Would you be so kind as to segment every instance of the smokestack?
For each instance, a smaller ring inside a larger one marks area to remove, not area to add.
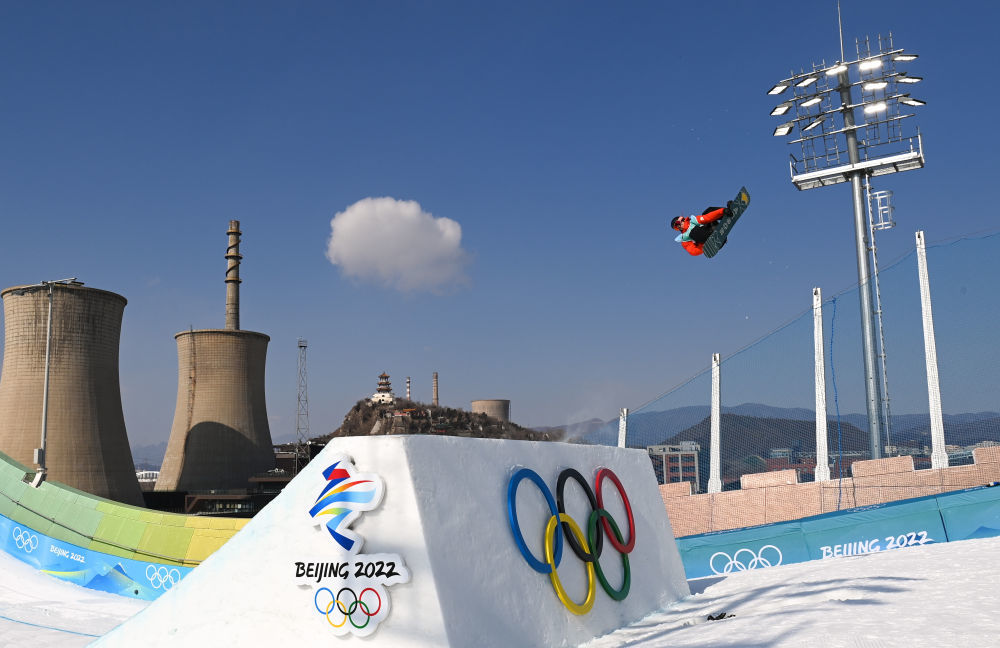
[[[409,376],[406,379],[406,398],[408,401],[411,400],[411,380]]]
[[[226,283],[226,318],[225,329],[230,330],[240,330],[239,311],[239,285],[241,281],[239,277],[239,267],[242,257],[239,253],[240,234],[239,221],[231,219],[227,233],[229,237],[227,251],[225,256],[227,260]]]
[[[439,406],[438,389],[438,373],[433,371],[432,397],[432,405]]]
[[[119,346],[122,318],[127,299],[117,294],[72,283],[50,282],[46,285],[11,287],[0,293],[4,304],[5,342],[0,389],[0,450],[22,464],[34,466],[33,454],[39,443],[39,431],[45,424],[44,463],[48,478],[98,496],[142,507],[143,503],[124,423],[119,376]],[[48,356],[49,384],[46,403],[45,368]],[[51,321],[51,345],[47,343],[48,322]],[[51,320],[49,308],[50,289],[52,301]]]

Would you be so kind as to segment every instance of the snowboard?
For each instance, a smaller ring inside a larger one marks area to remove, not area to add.
[[[746,188],[742,187],[734,200],[728,206],[732,213],[720,219],[712,233],[706,241],[703,248],[704,256],[710,258],[716,255],[726,242],[729,234],[737,221],[749,205],[750,197]]]

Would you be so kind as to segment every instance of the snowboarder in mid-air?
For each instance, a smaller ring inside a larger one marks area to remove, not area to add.
[[[682,216],[674,217],[671,222],[671,227],[681,233],[676,238],[688,253],[695,256],[703,254],[704,244],[715,229],[717,221],[732,212],[728,206],[724,208],[712,207],[705,209],[702,215],[692,217]]]
[[[729,232],[749,204],[749,194],[744,186],[734,200],[728,202],[726,207],[707,207],[701,215],[692,217],[679,216],[672,219],[671,227],[681,233],[674,239],[681,243],[687,252],[693,256],[704,255],[711,258],[725,245]]]

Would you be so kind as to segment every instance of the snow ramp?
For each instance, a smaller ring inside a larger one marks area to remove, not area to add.
[[[175,585],[195,567],[232,537],[249,519],[211,518],[165,513],[108,500],[53,481],[42,482],[37,488],[27,483],[35,475],[33,470],[0,453],[0,549],[46,574],[89,588],[145,600],[153,600]]]
[[[527,647],[576,645],[627,625],[689,594],[681,560],[645,451],[571,444],[430,436],[371,436],[334,439],[281,493],[228,542],[162,597],[96,642],[94,646],[263,645],[322,645],[333,640],[351,645],[406,647],[427,646]]]

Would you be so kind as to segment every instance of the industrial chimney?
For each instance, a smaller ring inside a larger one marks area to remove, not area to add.
[[[228,239],[228,244],[226,256],[227,262],[226,281],[226,320],[225,329],[230,330],[236,330],[240,329],[239,314],[239,286],[241,282],[239,275],[239,267],[242,257],[239,253],[239,244],[240,238],[239,221],[231,220],[227,231]]]
[[[438,389],[438,373],[433,371],[432,380],[432,406],[439,406]]]
[[[0,293],[4,306],[5,345],[0,386],[0,450],[26,466],[35,466],[35,449],[42,448],[39,464],[47,478],[98,496],[142,507],[143,503],[124,424],[119,377],[119,340],[126,298],[114,293],[82,286],[79,282],[63,280],[35,285],[8,288]]]
[[[226,328],[183,331],[175,335],[178,349],[178,389],[175,413],[165,457],[156,486],[156,491],[186,491],[247,488],[250,476],[274,468],[274,457],[266,410],[264,377],[268,335],[239,329],[239,246],[240,238],[239,221],[230,221],[228,231],[226,286]]]

